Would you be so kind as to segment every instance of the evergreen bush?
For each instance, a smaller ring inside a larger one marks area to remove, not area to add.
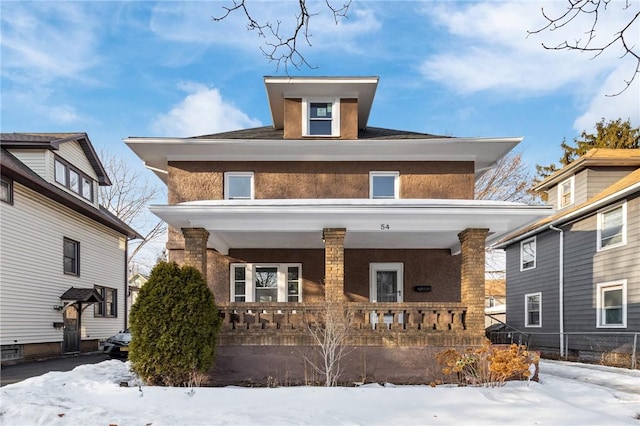
[[[149,279],[141,289],[139,295],[130,312],[130,328],[132,335],[129,358],[133,369],[146,383],[154,385],[181,386],[194,382],[194,378],[206,373],[213,365],[220,320],[213,296],[200,272],[195,268],[188,266],[181,267],[174,262],[162,262],[157,264],[153,269]]]

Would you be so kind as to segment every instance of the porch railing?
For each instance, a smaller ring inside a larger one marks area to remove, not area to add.
[[[356,329],[381,330],[421,330],[425,332],[435,331],[453,331],[465,329],[464,318],[466,307],[460,303],[415,302],[395,303],[375,303],[350,302],[344,304],[350,313],[350,325]],[[305,328],[308,323],[322,322],[323,313],[325,309],[325,304],[297,303],[259,303],[227,302],[218,304],[220,315],[223,320],[223,330],[293,330]]]

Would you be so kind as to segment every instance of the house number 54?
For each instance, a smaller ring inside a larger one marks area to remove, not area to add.
[[[390,229],[390,225],[388,224],[381,224],[380,227],[381,230],[388,230]]]

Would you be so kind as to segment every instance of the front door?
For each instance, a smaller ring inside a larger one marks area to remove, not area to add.
[[[370,263],[370,301],[379,303],[382,302],[402,302],[403,298],[403,263]],[[394,313],[384,312],[383,322],[389,327],[393,322]],[[373,311],[370,316],[370,320],[373,327],[379,322],[378,312]],[[403,314],[397,316],[399,323],[403,323]]]
[[[73,304],[66,307],[63,312],[63,323],[64,327],[63,338],[63,353],[79,352],[80,346],[79,329],[78,318],[79,314],[75,304]]]

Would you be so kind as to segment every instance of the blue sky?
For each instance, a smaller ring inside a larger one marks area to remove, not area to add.
[[[619,59],[620,51],[610,51],[592,60],[588,54],[545,51],[540,45],[579,37],[584,25],[569,28],[565,33],[546,33],[527,37],[527,31],[542,26],[541,5],[550,10],[564,7],[565,1],[484,2],[374,1],[353,1],[348,17],[336,26],[322,1],[309,2],[311,11],[319,14],[311,18],[312,47],[302,48],[307,60],[317,68],[289,69],[291,75],[379,75],[380,81],[369,125],[455,136],[501,137],[524,136],[520,148],[528,165],[558,161],[562,138],[572,139],[601,119],[630,118],[635,126],[640,125],[639,77],[631,88],[618,97],[605,97],[621,89],[636,65],[631,60]],[[125,1],[80,1],[74,2],[2,1],[1,65],[2,77],[1,126],[3,132],[52,132],[85,131],[99,150],[105,148],[135,163],[140,162],[121,141],[127,136],[190,136],[271,124],[262,76],[285,74],[259,52],[262,40],[247,30],[243,16],[237,14],[218,24],[212,21],[230,1]],[[256,17],[292,24],[292,1],[248,1]],[[600,23],[601,36],[612,34],[640,7],[637,0],[625,12],[622,0],[614,0]]]

